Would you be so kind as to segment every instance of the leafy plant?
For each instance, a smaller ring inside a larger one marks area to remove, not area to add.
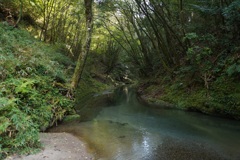
[[[0,49],[0,100],[0,159],[4,158],[8,155],[14,153],[29,153],[40,147],[39,137],[38,135],[40,130],[44,131],[48,127],[53,125],[63,118],[66,114],[73,113],[73,101],[67,98],[64,91],[66,88],[64,83],[67,82],[66,73],[72,73],[64,71],[73,64],[69,63],[62,65],[63,61],[58,61],[61,55],[54,47],[52,48],[32,38],[26,31],[15,29],[3,24],[0,24]],[[62,85],[54,85],[57,83]]]
[[[227,72],[227,73],[229,76],[233,76],[235,73],[236,75],[240,74],[240,64],[235,63],[233,64],[232,65],[228,67]]]

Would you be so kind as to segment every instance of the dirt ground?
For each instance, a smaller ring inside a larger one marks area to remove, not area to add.
[[[40,135],[40,139],[43,144],[43,150],[37,154],[25,156],[13,156],[7,157],[7,159],[5,160],[93,160],[94,156],[92,155],[87,151],[86,144],[77,138],[72,135],[68,133],[41,133]]]

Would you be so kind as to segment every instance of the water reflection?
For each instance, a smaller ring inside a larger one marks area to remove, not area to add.
[[[126,93],[122,101],[125,102],[114,106],[105,108],[92,120],[87,122],[67,124],[52,129],[51,131],[54,132],[63,131],[72,133],[87,142],[91,151],[96,155],[96,159],[100,158],[110,160],[137,160],[192,159],[240,159],[240,122],[202,115],[197,113],[185,112],[175,110],[157,109],[151,109],[139,104],[132,93],[125,89],[125,93]]]

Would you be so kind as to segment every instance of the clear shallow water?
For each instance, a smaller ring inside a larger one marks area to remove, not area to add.
[[[117,160],[133,160],[182,159],[233,159],[240,160],[240,122],[238,121],[231,120],[207,116],[202,114],[191,112],[185,112],[177,110],[159,109],[150,108],[142,105],[137,102],[134,94],[126,92],[119,93],[120,100],[116,105],[108,107],[104,107],[98,115],[90,121],[78,123],[64,124],[49,131],[54,132],[69,132],[79,137],[87,143],[90,151],[94,152],[96,159]]]

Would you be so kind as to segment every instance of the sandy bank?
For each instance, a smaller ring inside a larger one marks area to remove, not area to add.
[[[42,151],[38,153],[33,155],[23,156],[12,156],[7,158],[6,160],[93,160],[94,156],[92,155],[87,151],[86,144],[77,138],[72,135],[68,133],[41,133],[40,135],[40,139],[44,147]]]

